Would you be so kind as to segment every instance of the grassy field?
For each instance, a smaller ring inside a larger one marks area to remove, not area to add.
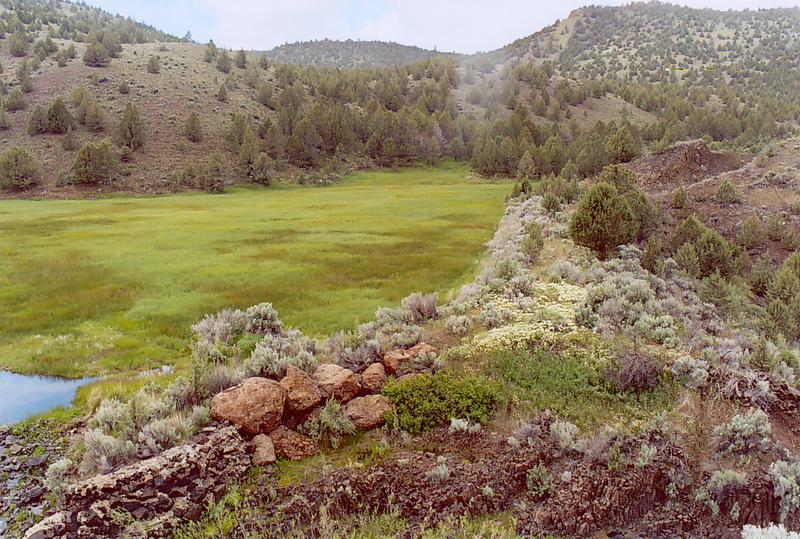
[[[0,367],[20,372],[77,376],[179,363],[187,354],[189,326],[206,313],[268,301],[273,302],[285,321],[312,334],[323,334],[370,318],[377,307],[393,304],[412,291],[446,291],[462,283],[471,273],[501,214],[508,185],[469,180],[467,167],[449,162],[437,168],[356,174],[335,186],[320,188],[281,187],[264,190],[238,190],[222,195],[191,194],[154,198],[54,201],[0,201]]]

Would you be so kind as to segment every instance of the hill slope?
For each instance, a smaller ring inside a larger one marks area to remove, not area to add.
[[[417,47],[382,41],[361,41],[347,40],[341,41],[325,39],[281,45],[265,52],[266,56],[277,62],[304,65],[326,66],[344,68],[360,67],[365,68],[386,67],[409,64],[440,56],[454,57],[454,53],[442,53]]]

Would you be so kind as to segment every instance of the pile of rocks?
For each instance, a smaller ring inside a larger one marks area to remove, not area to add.
[[[49,463],[56,459],[62,450],[63,441],[58,433],[45,420],[30,426],[31,435],[16,435],[10,427],[0,426],[0,539],[12,536],[17,532],[12,528],[29,526],[46,512],[48,504],[45,498],[46,490],[43,484],[44,471]]]
[[[180,519],[199,518],[210,497],[218,498],[225,490],[230,482],[241,478],[249,466],[250,460],[241,438],[235,429],[226,427],[219,429],[208,429],[196,443],[172,448],[157,456],[119,469],[109,474],[96,476],[68,487],[57,512],[30,529],[25,535],[25,539],[43,539],[55,537],[116,537],[134,528],[148,537],[170,537],[174,526]]]
[[[408,350],[397,350],[387,353],[381,362],[372,363],[360,374],[335,364],[320,364],[312,375],[292,366],[288,367],[285,377],[279,381],[257,377],[246,379],[242,383],[214,396],[211,405],[211,414],[215,420],[232,424],[242,435],[250,439],[254,465],[263,466],[274,462],[280,457],[297,460],[318,454],[319,448],[314,440],[300,432],[305,423],[315,418],[328,400],[332,399],[342,404],[344,412],[358,429],[369,430],[383,425],[385,414],[393,409],[390,400],[379,394],[389,375],[402,372],[403,367],[422,354],[435,354],[436,349],[424,342]]]

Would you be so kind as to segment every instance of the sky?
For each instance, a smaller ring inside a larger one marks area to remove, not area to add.
[[[203,42],[213,39],[219,45],[234,49],[266,50],[285,43],[327,38],[392,41],[432,49],[470,53],[497,49],[519,38],[532,34],[559,19],[566,18],[573,9],[589,4],[619,5],[628,2],[585,0],[239,0],[87,0],[92,4],[112,13],[128,16],[175,35],[182,36],[189,30],[196,41]],[[707,7],[719,9],[753,9],[775,7],[800,6],[800,0],[685,0],[676,3],[693,7]]]

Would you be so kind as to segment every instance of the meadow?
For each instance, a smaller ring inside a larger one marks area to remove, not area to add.
[[[312,335],[322,335],[370,319],[377,307],[394,304],[413,291],[445,293],[470,279],[502,213],[509,185],[471,179],[466,165],[446,163],[438,167],[389,172],[362,172],[329,187],[280,186],[266,189],[237,188],[223,195],[187,194],[150,198],[112,198],[97,200],[0,200],[0,370],[74,377],[153,368],[165,364],[180,365],[188,355],[190,325],[207,313],[269,301],[275,305],[285,322]]]

